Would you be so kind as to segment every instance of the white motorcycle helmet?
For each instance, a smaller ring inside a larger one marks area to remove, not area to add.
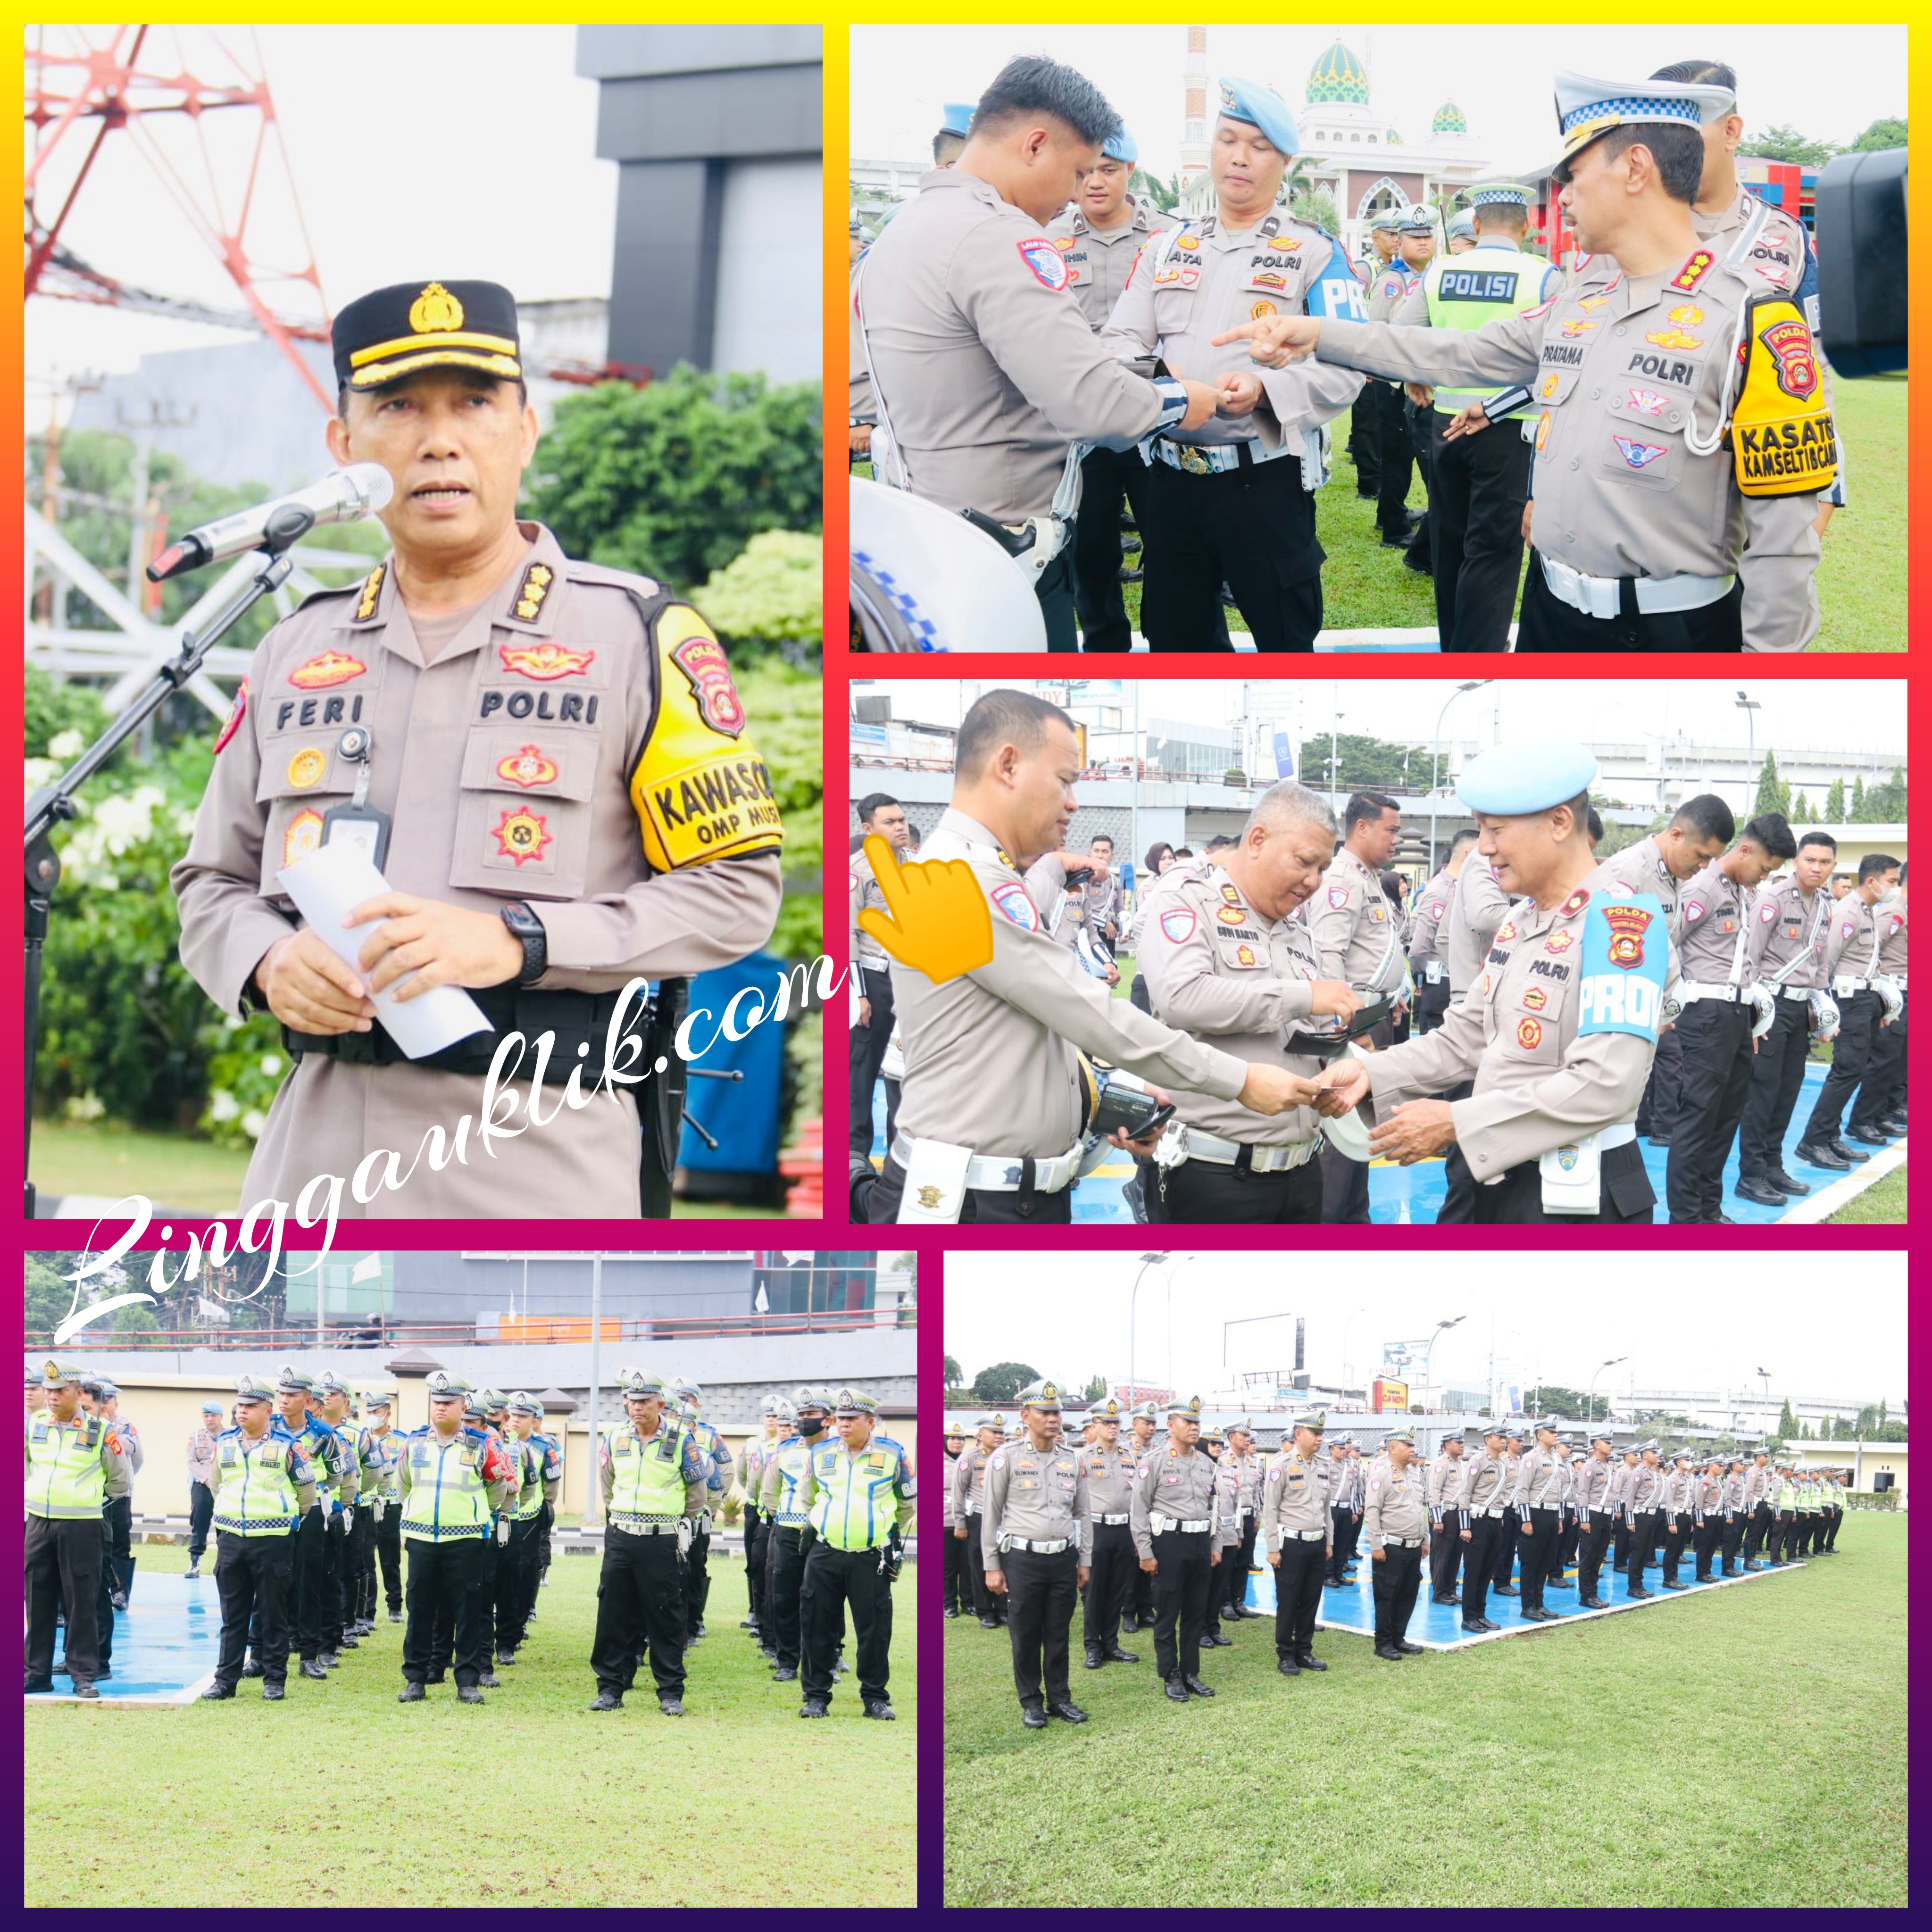
[[[887,484],[854,476],[849,484],[850,626],[852,648],[875,652],[947,652],[970,650],[1044,652],[1047,647],[1044,620],[1030,578],[1000,545],[959,514]]]

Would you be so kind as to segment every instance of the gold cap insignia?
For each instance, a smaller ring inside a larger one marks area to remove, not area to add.
[[[941,1190],[935,1186],[922,1185],[918,1190],[920,1206],[924,1210],[935,1210],[940,1207],[941,1198]]]
[[[1197,1396],[1189,1399],[1188,1410],[1190,1414],[1198,1415],[1202,1408],[1200,1398]]]
[[[1049,1381],[1042,1385],[1041,1394],[1046,1400],[1052,1401],[1059,1400],[1059,1392],[1055,1384]]]
[[[464,313],[460,302],[439,283],[434,281],[427,286],[410,308],[409,319],[410,328],[417,334],[460,330],[464,322]]]

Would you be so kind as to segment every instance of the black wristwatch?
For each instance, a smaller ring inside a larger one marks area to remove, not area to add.
[[[547,932],[539,918],[526,902],[508,902],[500,908],[501,918],[511,933],[521,944],[524,963],[514,983],[523,987],[532,985],[548,969]]]

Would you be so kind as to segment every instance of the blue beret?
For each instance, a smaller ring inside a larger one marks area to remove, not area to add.
[[[1252,124],[1286,156],[1292,157],[1300,151],[1299,136],[1293,116],[1281,96],[1259,82],[1225,77],[1219,83],[1220,115]]]
[[[1103,145],[1102,156],[1120,161],[1131,167],[1137,164],[1138,158],[1138,147],[1126,128],[1123,126]]]
[[[1552,740],[1498,747],[1482,754],[1466,768],[1456,787],[1457,796],[1472,812],[1504,816],[1533,813],[1564,804],[1587,791],[1598,776],[1598,762],[1586,748],[1568,741]]]
[[[940,132],[964,137],[968,134],[972,118],[976,109],[976,104],[944,104]]]

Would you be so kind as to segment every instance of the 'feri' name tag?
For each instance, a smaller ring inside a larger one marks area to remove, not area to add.
[[[1832,415],[1825,400],[1822,376],[1811,333],[1796,304],[1786,296],[1754,297],[1748,308],[1742,346],[1744,363],[1730,430],[1736,479],[1742,494],[1754,498],[1814,493],[1828,488],[1835,479],[1838,458]]]

